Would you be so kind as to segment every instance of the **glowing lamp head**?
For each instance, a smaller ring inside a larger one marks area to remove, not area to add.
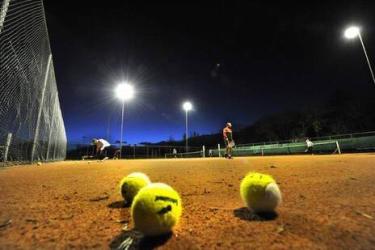
[[[122,83],[118,85],[115,90],[116,97],[122,101],[127,101],[133,98],[135,93],[134,88],[133,86],[127,83]]]
[[[183,108],[185,111],[189,111],[192,110],[192,106],[193,107],[191,102],[186,102],[184,103],[183,104]]]
[[[344,36],[348,39],[352,39],[358,36],[360,31],[360,29],[358,27],[354,26],[347,28],[344,33]]]

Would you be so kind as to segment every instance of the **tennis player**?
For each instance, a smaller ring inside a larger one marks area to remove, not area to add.
[[[104,139],[98,139],[94,138],[92,141],[93,145],[97,146],[96,147],[95,150],[96,155],[98,158],[99,159],[104,160],[108,159],[107,154],[107,150],[109,146],[110,148],[110,143]]]
[[[233,148],[235,144],[233,139],[232,130],[232,125],[229,121],[228,123],[227,121],[226,126],[223,130],[223,135],[224,141],[226,148],[225,154],[225,158],[230,159],[232,159],[232,154]]]

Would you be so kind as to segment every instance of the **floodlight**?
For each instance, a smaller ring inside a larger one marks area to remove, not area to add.
[[[184,102],[183,105],[183,109],[186,111],[188,111],[192,110],[192,103],[187,101],[188,102]]]
[[[134,88],[133,86],[128,83],[124,82],[125,83],[121,83],[116,87],[115,91],[116,97],[120,99],[122,101],[127,101],[133,98],[135,93]]]
[[[344,36],[349,39],[351,39],[356,38],[359,34],[360,30],[359,28],[355,26],[350,26],[352,27],[347,28],[344,33]]]

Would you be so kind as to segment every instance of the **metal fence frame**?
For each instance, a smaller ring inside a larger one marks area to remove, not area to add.
[[[0,0],[0,133],[0,165],[18,164],[39,161],[47,161],[64,160],[66,155],[66,146],[67,142],[65,128],[60,107],[58,92],[48,34],[43,2],[42,0]]]

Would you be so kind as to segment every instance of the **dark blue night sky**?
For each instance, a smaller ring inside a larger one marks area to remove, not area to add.
[[[205,1],[199,4],[188,3],[168,3],[152,1],[118,1],[105,5],[86,4],[81,6],[77,3],[74,8],[66,8],[65,2],[48,0],[45,5],[60,99],[69,142],[87,142],[93,137],[110,137],[112,141],[118,140],[120,131],[121,103],[114,98],[113,89],[118,82],[125,80],[132,82],[137,90],[137,98],[126,106],[124,138],[128,143],[155,142],[172,138],[180,140],[184,132],[185,118],[181,105],[184,100],[191,100],[196,108],[190,115],[190,130],[202,134],[218,132],[227,121],[232,121],[235,128],[247,125],[268,114],[319,105],[335,90],[344,89],[361,93],[373,93],[373,88],[368,70],[359,41],[345,41],[342,32],[346,26],[353,23],[362,24],[364,40],[371,55],[375,54],[374,5],[373,1],[364,1],[359,4],[332,1],[298,4],[283,3],[271,5],[256,1]]]

